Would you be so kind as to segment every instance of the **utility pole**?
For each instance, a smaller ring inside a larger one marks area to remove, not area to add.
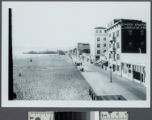
[[[112,66],[110,66],[110,83],[112,83]]]
[[[8,77],[9,82],[8,86],[9,90],[8,93],[9,91],[8,96],[9,100],[14,100],[12,99],[16,98],[16,95],[13,90],[13,55],[12,51],[13,53],[12,48],[12,10],[10,7],[8,13],[9,11],[9,17],[8,20],[9,18],[8,22],[9,22],[8,35],[9,43],[8,50],[9,48],[8,53],[9,51],[8,56],[9,54],[8,59],[9,57],[8,62],[8,71],[9,69],[8,74],[9,72]]]

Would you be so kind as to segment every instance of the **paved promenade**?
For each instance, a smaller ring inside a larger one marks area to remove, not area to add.
[[[92,64],[85,62],[83,64],[85,71],[86,72],[82,72],[82,74],[86,80],[90,85],[93,89],[97,95],[101,96],[108,95],[122,95],[125,99],[130,100],[145,100],[146,98],[146,87],[141,84],[137,83],[133,81],[127,80],[129,79],[124,78],[114,75],[113,76],[113,81],[111,84],[110,79],[110,72],[104,71],[106,70],[101,69],[101,67],[96,66]]]

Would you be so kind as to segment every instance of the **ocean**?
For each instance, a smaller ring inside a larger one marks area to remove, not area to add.
[[[55,56],[59,54],[25,54],[21,53],[19,54],[15,54],[13,55],[13,59],[19,59],[28,58],[32,58],[44,56],[44,57],[49,55],[53,56],[51,55]]]

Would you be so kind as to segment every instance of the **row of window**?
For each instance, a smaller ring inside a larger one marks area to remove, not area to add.
[[[133,35],[133,30],[128,30],[128,35],[131,36]],[[142,37],[145,33],[144,32],[144,30],[140,30],[140,34]],[[137,33],[136,32],[136,34],[137,34]]]
[[[100,41],[101,40],[100,37],[97,37],[97,41]],[[104,37],[103,40],[106,41],[106,37]]]
[[[115,70],[119,71],[120,70],[120,66],[118,65],[113,65],[113,71],[117,71]]]
[[[113,38],[114,37],[118,37],[120,33],[118,29],[117,31],[109,34],[109,37],[111,37],[113,33]]]
[[[133,70],[137,72],[145,73],[145,67],[137,65],[132,65]]]
[[[100,50],[97,50],[97,54],[100,54]],[[105,53],[106,51],[107,50],[102,51]]]
[[[115,59],[120,60],[120,54],[109,54],[109,59],[113,58],[115,61]]]
[[[106,33],[106,30],[96,30],[96,33],[103,33],[101,32]]]
[[[133,66],[133,70],[137,71],[138,72],[145,73],[145,67],[140,66],[136,65],[132,65]],[[114,65],[113,67],[114,71],[116,68],[118,72],[120,70],[120,66],[118,65]],[[128,72],[131,73],[131,69],[128,69]],[[132,64],[128,64],[130,67],[131,65]],[[125,70],[124,68],[123,70]]]
[[[120,48],[120,45],[118,41],[115,45],[115,42],[113,45],[114,49],[116,46],[116,48]],[[109,48],[113,47],[112,46],[112,44],[109,44]]]
[[[145,71],[145,67],[137,65],[132,65],[133,72],[134,71],[144,73]],[[131,69],[131,64],[123,63],[122,64],[123,68],[125,65],[125,69],[127,67],[129,69]]]
[[[97,44],[97,48],[100,48],[100,44]],[[105,44],[104,42],[103,47],[106,47],[106,43]]]
[[[109,36],[110,38],[113,34],[113,37],[118,37],[120,35],[120,31],[119,30],[115,32],[109,34]],[[133,35],[133,30],[129,29],[131,30],[128,30],[128,35],[131,36]],[[144,30],[140,30],[140,35],[142,36],[146,35],[145,34]]]

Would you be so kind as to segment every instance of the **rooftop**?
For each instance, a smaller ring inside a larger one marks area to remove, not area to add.
[[[119,24],[131,24],[129,23],[134,24],[147,24],[141,20],[129,19],[115,19],[109,23],[108,26],[107,30],[108,30],[118,25]]]
[[[104,27],[96,27],[93,29],[107,29]]]
[[[83,43],[80,42],[76,44],[80,45],[89,45],[89,43],[84,43]]]
[[[127,22],[138,23],[145,23],[141,20],[129,19],[114,19],[114,21],[113,19],[114,23],[118,22],[129,23]]]

